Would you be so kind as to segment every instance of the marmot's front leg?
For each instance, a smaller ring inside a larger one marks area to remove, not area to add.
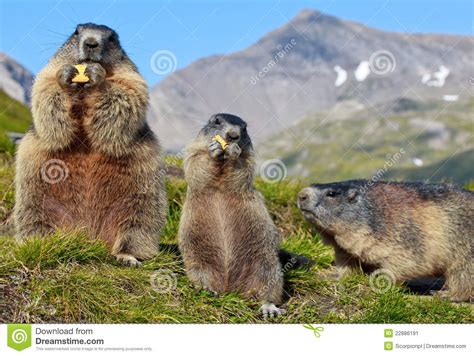
[[[85,119],[84,126],[94,149],[113,157],[121,157],[131,153],[136,147],[137,141],[144,139],[139,135],[142,130],[144,135],[151,134],[151,131],[143,130],[146,126],[146,111],[148,103],[148,89],[145,82],[138,73],[127,71],[123,74],[119,71],[108,78],[105,78],[105,72],[99,64],[86,68],[86,73],[91,79],[91,85],[96,88],[85,98],[92,114]]]
[[[232,143],[228,145],[224,153],[224,159],[231,160],[235,160],[239,158],[241,154],[242,151],[239,145],[235,143]]]
[[[68,91],[72,94],[73,93],[81,88],[81,84],[72,81],[74,77],[79,73],[76,67],[70,64],[65,64],[60,68],[56,74],[56,78],[59,84],[63,90]]]
[[[100,64],[96,63],[90,63],[92,64],[88,64],[85,70],[85,75],[89,78],[88,82],[84,84],[84,88],[86,89],[95,87],[99,85],[105,80],[106,76],[106,72],[105,70]]]
[[[214,159],[223,160],[235,160],[239,158],[242,151],[238,144],[234,143],[229,143],[224,151],[221,145],[217,140],[213,140],[208,146],[209,156]]]
[[[209,156],[213,159],[218,159],[222,157],[223,157],[224,151],[221,145],[217,140],[213,140],[208,146],[208,148]]]
[[[331,276],[337,279],[341,279],[346,276],[350,274],[358,268],[360,264],[356,258],[344,250],[336,244],[334,247],[335,255],[335,272]]]
[[[40,72],[33,86],[32,93],[32,112],[35,132],[39,136],[41,145],[49,151],[57,151],[65,148],[74,140],[79,124],[70,118],[70,109],[78,92],[78,88],[77,83],[73,83],[72,79],[77,73],[77,69],[71,65],[64,65],[56,72],[46,71]]]

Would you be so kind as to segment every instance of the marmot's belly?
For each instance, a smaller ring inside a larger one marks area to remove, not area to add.
[[[101,155],[92,153],[77,153],[60,156],[48,161],[50,165],[44,164],[42,170],[42,179],[46,182],[44,194],[44,207],[46,215],[55,227],[65,229],[84,229],[90,234],[100,236],[108,240],[113,239],[119,222],[126,218],[130,213],[127,209],[126,201],[129,197],[131,185],[130,179],[127,174],[126,162],[122,162],[105,158]]]
[[[216,251],[216,258],[218,262],[214,268],[214,273],[216,277],[213,289],[219,292],[224,292],[237,291],[246,293],[251,291],[256,288],[253,280],[259,267],[259,261],[258,257],[263,248],[258,240],[259,236],[253,236],[251,231],[248,230],[249,224],[244,222],[251,217],[245,217],[247,212],[237,211],[234,210],[229,214],[229,205],[220,205],[221,209],[213,209],[215,225],[212,231],[212,243]],[[222,200],[218,203],[222,204]]]

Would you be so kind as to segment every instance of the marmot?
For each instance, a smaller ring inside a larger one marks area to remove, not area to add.
[[[334,247],[336,256],[336,265],[344,271],[359,265],[366,271],[382,268],[388,270],[395,280],[399,282],[421,277],[445,277],[446,281],[444,290],[439,292],[441,297],[447,297],[453,301],[468,301],[473,297],[474,275],[474,193],[446,184],[435,184],[388,182],[376,182],[364,180],[352,180],[326,184],[314,184],[300,192],[298,198],[299,207],[306,219],[314,225],[324,241]]]
[[[264,302],[261,308],[264,315],[279,315],[284,311],[276,306],[282,302],[283,290],[283,275],[278,255],[280,238],[279,233],[267,210],[262,195],[253,187],[254,167],[254,154],[251,140],[247,132],[245,121],[236,116],[222,113],[213,115],[199,133],[196,139],[187,147],[184,163],[185,180],[188,184],[187,192],[180,222],[178,239],[188,278],[198,287],[218,293],[235,291]],[[226,148],[216,138],[216,134],[225,141]]]
[[[127,264],[136,265],[142,260],[152,257],[157,251],[160,231],[166,220],[167,203],[164,182],[165,167],[162,160],[160,145],[145,120],[148,103],[148,89],[146,83],[132,62],[121,47],[117,33],[108,27],[89,23],[80,25],[37,76],[32,91],[32,104],[33,126],[20,143],[16,161],[16,203],[14,211],[14,219],[18,236],[44,236],[57,229],[66,230],[83,229],[92,236],[104,239],[118,260]],[[79,74],[75,64],[86,64],[85,74],[89,80],[85,83],[77,83],[72,79]]]

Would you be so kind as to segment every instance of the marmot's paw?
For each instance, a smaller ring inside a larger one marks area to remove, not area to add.
[[[70,64],[64,64],[58,71],[56,75],[57,80],[59,84],[62,88],[69,89],[77,89],[81,87],[81,84],[79,83],[72,82],[72,79],[79,73],[76,67]]]
[[[224,158],[227,159],[235,159],[239,157],[242,151],[240,147],[237,143],[232,143],[228,145],[227,148],[224,153]]]
[[[352,268],[345,266],[335,266],[331,268],[320,272],[323,277],[323,278],[335,281],[339,281],[345,277],[351,274],[353,270]]]
[[[337,281],[341,279],[341,275],[339,271],[335,268],[331,269],[329,269],[325,271],[322,271],[321,274],[325,279],[334,280],[332,281]]]
[[[219,293],[211,289],[211,288],[200,285],[194,285],[194,288],[198,291],[205,291],[210,293],[214,296],[212,297],[219,297]]]
[[[84,88],[89,88],[98,85],[104,81],[106,76],[106,72],[105,70],[100,64],[96,63],[90,63],[92,64],[88,64],[85,70],[85,75],[90,78],[88,82],[84,84]]]
[[[129,254],[121,253],[120,253],[115,256],[118,262],[119,262],[125,265],[133,267],[139,267],[141,264],[141,262],[139,261],[133,256]]]
[[[474,299],[472,298],[467,298],[464,296],[458,296],[454,294],[448,290],[438,290],[440,291],[436,291],[432,292],[433,295],[439,297],[440,299],[447,300],[451,301],[456,303],[467,302],[473,303]]]
[[[335,274],[336,274],[335,278],[336,280],[340,280],[349,275],[353,272],[354,269],[350,267],[346,266],[336,266],[335,269]]]
[[[266,303],[261,306],[260,311],[262,312],[263,316],[265,319],[269,317],[275,317],[283,314],[287,311],[284,309],[279,308],[272,303]]]
[[[215,159],[221,157],[224,152],[221,145],[218,141],[214,140],[209,144],[208,149],[208,151],[211,158]]]

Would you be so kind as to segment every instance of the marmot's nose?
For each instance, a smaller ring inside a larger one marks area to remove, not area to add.
[[[302,203],[307,202],[305,201],[309,200],[309,193],[307,189],[306,188],[299,192],[298,197],[299,202]]]
[[[87,48],[92,49],[94,49],[98,47],[99,46],[99,42],[94,38],[92,37],[90,37],[84,40],[84,44]]]
[[[226,132],[226,139],[229,141],[237,142],[240,138],[240,134],[237,130],[233,129],[231,129]]]

